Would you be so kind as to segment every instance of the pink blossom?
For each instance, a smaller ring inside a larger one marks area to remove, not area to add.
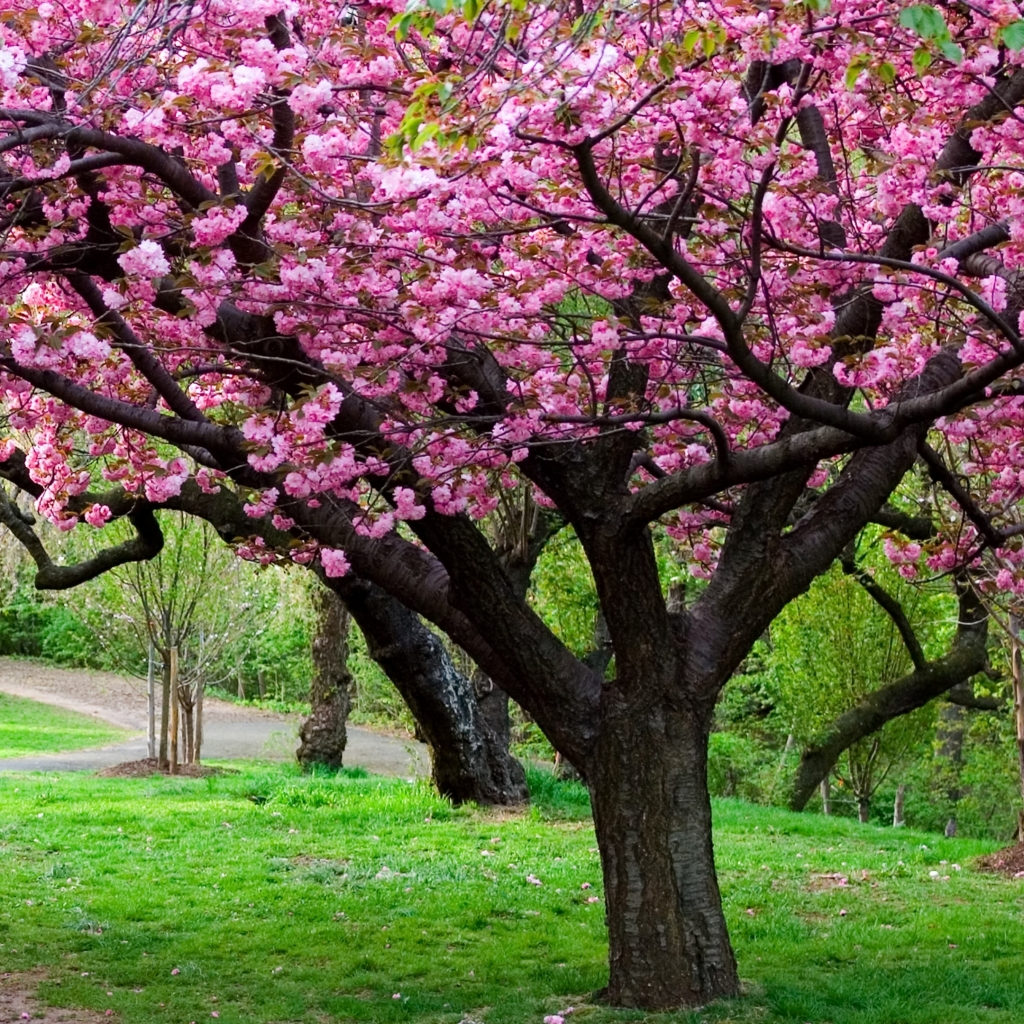
[[[71,336],[67,344],[68,351],[73,355],[81,359],[90,360],[104,360],[111,354],[111,348],[108,342],[87,331],[79,331]]]
[[[94,527],[98,528],[104,526],[109,520],[112,514],[109,506],[94,503],[84,515],[85,521]]]
[[[191,224],[196,243],[202,246],[212,246],[220,244],[232,234],[245,219],[247,212],[243,204],[239,203],[230,208],[219,206],[207,211],[204,216],[194,219]]]
[[[326,576],[332,578],[345,576],[351,568],[344,551],[328,548],[320,548],[320,559]]]
[[[169,272],[170,266],[159,244],[149,239],[145,239],[136,246],[119,256],[117,261],[127,276],[150,279],[162,277]]]

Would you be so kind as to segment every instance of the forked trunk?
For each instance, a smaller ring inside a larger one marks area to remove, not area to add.
[[[602,858],[610,949],[609,999],[613,1004],[654,1010],[701,1004],[739,994],[738,975],[722,909],[713,856],[710,801],[707,785],[707,731],[699,716],[687,707],[635,706],[605,714],[590,783],[596,832]]]

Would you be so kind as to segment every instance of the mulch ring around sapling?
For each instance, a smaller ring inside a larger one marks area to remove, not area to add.
[[[100,777],[123,778],[139,778],[160,775],[168,776],[172,774],[168,767],[161,768],[157,759],[146,758],[139,760],[126,762],[103,769],[97,773]],[[212,766],[198,765],[178,765],[174,774],[178,776],[192,778],[206,777],[233,773],[228,769]]]
[[[1019,879],[1024,878],[1024,843],[1017,843],[1004,849],[980,858],[976,862],[977,868],[982,871],[1001,874],[1011,878]]]

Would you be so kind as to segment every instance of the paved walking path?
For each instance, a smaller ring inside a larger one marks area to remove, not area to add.
[[[113,746],[64,753],[7,759],[0,757],[0,771],[48,771],[95,770],[143,758],[147,753],[145,733],[147,713],[145,685],[142,681],[107,673],[60,669],[36,663],[0,657],[0,691],[89,715],[142,734]],[[204,701],[204,734],[202,754],[204,760],[259,758],[281,760],[292,758],[297,745],[298,716],[279,714],[236,705],[213,697]],[[407,777],[429,773],[429,758],[425,746],[413,740],[404,740],[349,726],[345,765],[363,767],[374,773]]]

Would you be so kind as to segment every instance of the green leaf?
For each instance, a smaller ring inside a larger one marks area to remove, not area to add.
[[[852,90],[855,86],[860,75],[868,65],[870,59],[865,55],[859,55],[853,59],[848,67],[845,77],[845,85],[848,90]]]
[[[950,40],[939,41],[938,47],[941,53],[954,64],[958,64],[962,62],[963,58],[963,52],[960,46]]]
[[[924,47],[918,47],[915,51],[912,58],[912,65],[916,73],[920,76],[929,68],[932,62],[932,57],[930,51]]]
[[[421,127],[414,138],[410,147],[413,152],[422,147],[426,142],[438,135],[440,129],[440,125],[436,123],[429,123]]]
[[[415,17],[414,12],[408,11],[393,18],[389,24],[389,29],[395,32],[396,37],[399,42],[403,41],[408,35],[413,25]]]
[[[920,4],[905,8],[900,12],[899,22],[901,26],[910,30],[925,40],[932,40],[949,39],[948,29],[941,13],[933,6],[926,4]]]
[[[878,69],[879,76],[885,84],[890,85],[894,84],[896,77],[896,70],[893,64],[887,62],[883,62]]]
[[[1000,34],[1002,43],[1011,51],[1017,51],[1024,48],[1024,20],[1019,20],[1006,25]]]

